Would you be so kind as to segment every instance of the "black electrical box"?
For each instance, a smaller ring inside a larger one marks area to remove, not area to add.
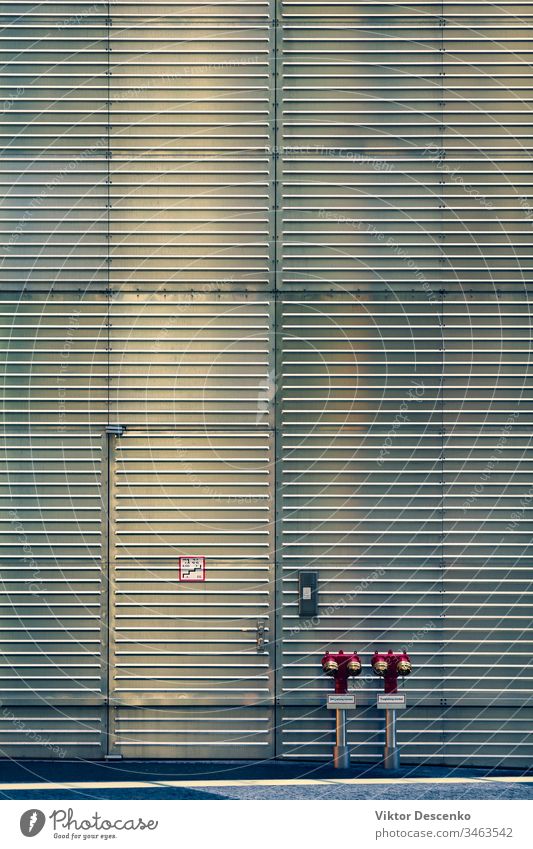
[[[317,572],[299,572],[299,617],[313,617],[317,616],[318,609],[317,586]]]

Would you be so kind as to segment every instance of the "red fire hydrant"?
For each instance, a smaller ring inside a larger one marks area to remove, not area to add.
[[[390,648],[386,654],[381,654],[376,650],[372,658],[372,667],[374,674],[384,678],[384,693],[397,693],[398,677],[410,674],[412,668],[410,658],[404,651],[395,654]]]
[[[327,650],[321,661],[324,673],[335,678],[335,693],[340,694],[346,694],[348,691],[348,679],[359,675],[362,669],[360,658],[356,653],[346,654],[341,650],[336,653],[331,653]]]
[[[335,682],[335,694],[343,695],[348,693],[348,679],[359,675],[361,671],[361,662],[359,657],[356,653],[346,654],[341,650],[336,653],[325,652],[321,662],[324,673],[334,678]],[[346,711],[342,705],[335,711],[336,717],[336,741],[333,751],[333,761],[335,768],[348,769],[350,765],[350,752],[347,742],[347,728]]]
[[[371,661],[373,672],[384,679],[384,692],[388,694],[397,694],[398,676],[406,676],[410,674],[412,668],[410,659],[405,650],[395,654],[390,648],[386,654],[375,652]],[[397,743],[396,724],[396,711],[392,705],[385,709],[385,742],[383,764],[385,769],[398,770],[400,765],[400,751]]]

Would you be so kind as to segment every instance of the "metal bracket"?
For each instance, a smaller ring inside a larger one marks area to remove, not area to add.
[[[265,627],[265,623],[264,620],[257,619],[256,636],[256,649],[257,653],[264,653],[266,650]]]
[[[106,433],[112,435],[118,436],[122,436],[128,427],[124,425],[106,425]]]

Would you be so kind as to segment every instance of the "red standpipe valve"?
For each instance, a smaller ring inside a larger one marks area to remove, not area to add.
[[[410,659],[405,651],[394,653],[390,648],[386,654],[375,651],[372,660],[372,667],[374,674],[384,678],[384,693],[396,693],[397,689],[398,677],[410,674],[412,667]]]
[[[346,654],[341,650],[336,653],[331,653],[327,650],[321,661],[324,674],[335,678],[335,693],[344,694],[348,692],[348,679],[359,675],[362,667],[360,659],[357,653]]]

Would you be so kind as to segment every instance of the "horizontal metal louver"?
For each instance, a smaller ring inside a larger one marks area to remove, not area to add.
[[[53,435],[71,426],[88,427],[106,423],[108,416],[107,335],[107,300],[103,297],[82,297],[79,293],[47,295],[10,292],[4,292],[0,298],[0,358],[3,368],[1,406],[4,422],[8,426],[46,426],[52,428]]]
[[[105,740],[105,719],[102,708],[90,706],[77,707],[63,704],[53,705],[44,703],[37,706],[4,704],[0,713],[0,752],[3,758],[30,759],[79,758],[83,759],[102,758],[106,751]]]
[[[443,371],[445,386],[443,393],[443,426],[451,431],[467,426],[481,432],[485,428],[497,428],[502,437],[521,432],[525,428],[531,433],[533,422],[533,367],[530,354],[533,319],[532,305],[527,292],[518,292],[497,298],[480,298],[475,300],[447,298],[443,305],[443,345],[445,349]]]
[[[126,757],[165,757],[225,759],[238,757],[262,759],[270,755],[272,734],[272,712],[266,708],[250,707],[245,708],[228,705],[214,708],[196,706],[192,708],[160,707],[146,707],[142,708],[124,707],[118,709],[116,719],[116,748]]]
[[[15,718],[0,726],[0,748],[9,755],[101,754],[106,676],[103,504],[110,498],[111,652],[109,734],[112,751],[131,757],[269,757],[274,729],[271,649],[257,653],[258,627],[277,637],[278,753],[289,758],[330,756],[333,718],[322,707],[329,685],[317,662],[324,648],[356,649],[367,659],[373,648],[406,647],[415,661],[399,735],[407,762],[528,763],[532,680],[524,665],[531,647],[531,320],[530,7],[472,2],[205,2],[25,2],[17,0],[0,13],[7,64],[1,74],[0,236],[4,380],[4,498],[4,688]],[[360,705],[348,732],[357,759],[377,760],[382,746],[382,723],[373,704],[378,684],[366,671],[356,683]],[[309,621],[297,616],[298,571],[319,572],[319,616]],[[207,554],[209,578],[202,587],[177,583],[179,554]],[[127,428],[102,451],[103,427],[109,421]],[[278,613],[273,606],[274,535],[278,543]],[[277,463],[277,533],[273,533],[274,453]]]
[[[409,681],[409,697],[438,704],[445,694],[441,671],[432,667],[443,641],[442,558],[441,438],[417,433],[405,425],[401,429],[379,434],[339,432],[285,433],[282,438],[283,476],[281,487],[281,524],[283,567],[283,636],[281,684],[285,703],[321,703],[331,686],[320,670],[319,658],[324,649],[332,647],[359,651],[365,658],[380,644],[407,646],[418,672]],[[317,618],[298,617],[297,596],[298,570],[317,569],[319,576],[319,610]],[[376,688],[368,673],[356,682],[365,702]]]
[[[252,11],[257,8],[266,17],[269,6],[265,3],[249,9],[239,18],[234,7],[227,3],[233,19],[228,20],[213,10],[210,15],[215,21],[206,23],[188,12],[185,17],[163,15],[156,20],[130,21],[127,13],[121,17],[121,25],[111,30],[110,90],[113,116],[110,143],[115,153],[141,151],[143,157],[172,152],[181,154],[240,152],[246,154],[266,151],[270,145],[269,107],[270,99],[270,28],[267,20],[257,20]]]
[[[490,705],[485,711],[481,708],[448,708],[440,707],[412,708],[404,713],[398,725],[398,741],[401,748],[403,762],[407,764],[426,763],[457,765],[473,763],[483,766],[496,766],[504,762],[509,766],[527,766],[531,761],[533,742],[531,731],[531,710],[527,707],[511,711]],[[283,757],[294,759],[304,758],[322,760],[330,758],[335,734],[333,712],[314,707],[304,709],[286,708],[283,712],[281,737]],[[384,742],[383,716],[373,708],[359,708],[348,723],[348,740],[355,761],[376,763],[382,755]]]
[[[130,291],[140,287],[144,290],[195,290],[208,292],[237,289],[267,289],[274,279],[271,265],[272,247],[269,240],[271,191],[269,159],[265,156],[191,158],[162,156],[125,159],[119,155],[111,162],[110,215],[111,241],[110,281],[114,288]]]
[[[23,295],[34,290],[48,293],[54,290],[65,290],[78,297],[85,292],[95,293],[105,291],[108,272],[107,255],[108,251],[106,202],[107,194],[107,168],[105,160],[101,155],[89,157],[51,157],[48,153],[35,159],[30,156],[3,156],[0,161],[0,283],[3,289]]]
[[[130,294],[114,298],[111,306],[110,355],[110,406],[113,419],[139,428],[158,427],[268,427],[271,421],[272,398],[275,393],[272,358],[272,305],[268,299],[254,300],[243,295],[223,296],[198,295],[177,297],[173,295],[135,296]]]
[[[305,157],[298,150],[285,156],[282,167],[280,226],[282,238],[280,283],[284,289],[319,291],[419,291],[426,300],[439,299],[441,291],[462,292],[466,289],[490,294],[499,289],[520,291],[531,282],[532,259],[529,244],[531,226],[532,190],[529,159],[525,156],[491,154],[461,157],[452,151],[443,158],[441,148],[429,147],[416,156],[383,156],[371,150],[339,156],[333,151],[311,149]]]
[[[509,4],[497,9],[487,3],[360,4],[283,2],[280,108],[280,287],[286,292],[280,310],[281,521],[278,536],[283,553],[283,641],[278,682],[284,710],[279,746],[287,757],[327,757],[333,740],[332,719],[321,706],[327,687],[318,663],[322,649],[408,648],[417,669],[406,685],[412,707],[400,723],[403,758],[454,763],[527,763],[528,751],[520,751],[532,681],[522,665],[532,643],[529,575],[531,387],[529,359],[531,262],[530,83],[529,7]],[[376,760],[382,745],[381,722],[373,706],[377,682],[365,674],[355,684],[362,707],[349,725],[355,758]],[[319,576],[319,616],[309,621],[297,616],[298,570],[316,569]],[[503,651],[501,669],[491,658]]]
[[[90,7],[76,7],[72,4],[44,5],[28,4],[20,14],[0,15],[0,22],[4,24],[1,35],[5,64],[0,79],[0,93],[4,106],[1,123],[1,149],[12,154],[31,153],[39,159],[43,155],[55,154],[68,156],[71,162],[100,154],[107,149],[108,126],[107,106],[108,60],[106,3],[96,2]]]
[[[443,354],[442,303],[436,300],[428,301],[421,298],[407,300],[387,299],[384,292],[379,299],[315,298],[284,301],[282,305],[281,376],[282,396],[280,400],[282,422],[285,427],[355,427],[367,429],[404,424],[439,428],[441,419],[441,377]]]

